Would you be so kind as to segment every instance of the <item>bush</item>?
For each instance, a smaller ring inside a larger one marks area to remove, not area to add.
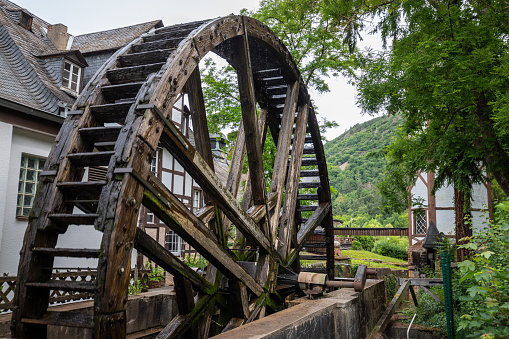
[[[362,250],[371,251],[375,242],[373,237],[369,236],[356,236],[355,239],[352,244],[352,250]]]
[[[374,242],[373,252],[386,256],[398,259],[404,260],[408,260],[408,252],[407,248],[394,241],[387,239],[382,239]]]
[[[509,200],[496,205],[494,222],[491,226],[479,232],[470,238],[470,242],[460,246],[473,252],[471,257],[458,265],[461,276],[458,283],[464,290],[459,297],[461,307],[460,311],[461,317],[457,331],[462,338],[509,338],[509,272],[507,268],[509,264]]]

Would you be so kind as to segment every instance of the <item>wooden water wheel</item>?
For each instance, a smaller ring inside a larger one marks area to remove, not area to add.
[[[96,338],[126,337],[126,308],[133,247],[173,275],[179,313],[161,333],[160,337],[207,337],[249,322],[281,308],[284,304],[276,278],[278,267],[299,269],[299,252],[316,227],[322,225],[327,233],[327,275],[333,276],[333,233],[328,175],[317,120],[298,70],[286,47],[263,23],[248,17],[232,16],[161,28],[146,34],[114,54],[85,88],[62,126],[45,166],[25,237],[20,262],[12,324],[13,337],[45,337],[48,325],[91,327]],[[225,186],[214,172],[198,65],[199,61],[212,50],[236,68],[242,108],[242,120]],[[206,206],[194,215],[149,169],[157,147],[165,147],[206,193]],[[203,275],[192,269],[137,227],[138,215],[142,204],[210,262]],[[97,278],[93,281],[57,281],[50,279],[55,257],[84,257],[97,259]],[[94,314],[51,312],[48,308],[49,290],[84,291],[94,293]],[[71,230],[70,225],[94,228],[102,232],[102,241],[95,249],[57,247],[58,237]],[[181,92],[188,96],[194,132],[194,146],[169,118],[172,108]],[[277,149],[272,179],[264,178],[262,154],[267,131],[271,134]],[[94,166],[108,166],[105,180],[85,181],[85,169]],[[241,205],[236,199],[247,152],[249,176]],[[235,226],[243,241],[227,246],[230,225]],[[308,218],[301,217],[303,210],[311,213]]]

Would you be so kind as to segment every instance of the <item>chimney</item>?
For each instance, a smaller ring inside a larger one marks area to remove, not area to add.
[[[48,26],[48,29],[47,36],[52,42],[58,50],[66,50],[68,37],[67,34],[67,26],[66,26],[62,24],[55,24],[57,25],[52,25]]]

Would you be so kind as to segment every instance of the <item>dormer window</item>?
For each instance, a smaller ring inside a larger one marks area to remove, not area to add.
[[[28,14],[24,12],[21,12],[20,20],[19,22],[20,26],[24,27],[25,29],[29,30],[31,29],[32,21],[33,17]]]
[[[62,86],[76,93],[79,93],[79,90],[81,78],[81,67],[67,60],[64,61],[64,66],[62,82]]]

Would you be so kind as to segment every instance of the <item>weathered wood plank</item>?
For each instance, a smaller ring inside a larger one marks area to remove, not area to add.
[[[390,321],[392,316],[397,308],[401,302],[410,285],[410,280],[406,280],[400,287],[396,293],[394,297],[375,326],[369,337],[370,338],[375,338],[376,334],[383,333]]]
[[[136,236],[134,246],[138,251],[170,273],[175,277],[184,277],[192,283],[195,289],[201,293],[212,295],[216,290],[216,288],[201,276],[166,249],[142,230],[138,228],[136,232]]]
[[[169,57],[171,53],[175,49],[158,49],[155,50],[137,53],[133,53],[127,54],[120,56],[119,60],[122,67],[129,67],[136,66],[142,64],[149,64],[163,62]]]
[[[206,295],[200,298],[196,304],[193,310],[188,314],[184,315],[180,315],[172,319],[172,320],[159,334],[156,338],[159,339],[164,339],[181,338],[184,333],[198,320],[200,316],[209,305],[211,303],[215,302],[216,298],[215,296]]]
[[[100,249],[89,249],[67,248],[45,248],[35,247],[32,251],[38,254],[43,255],[51,256],[66,257],[72,257],[93,258],[98,258],[100,253]]]
[[[73,312],[47,312],[42,318],[38,319],[33,319],[23,318],[22,321],[23,323],[36,324],[51,325],[72,327],[83,328],[93,328],[93,316],[92,314]]]
[[[243,35],[234,39],[234,48],[237,50],[235,63],[237,67],[237,74],[240,97],[245,140],[247,152],[252,194],[252,198],[255,205],[264,205],[266,192],[263,167],[262,149],[260,139],[257,121],[256,104],[255,93],[248,40],[247,36]]]
[[[297,117],[296,127],[296,131],[293,144],[291,161],[289,171],[287,178],[285,193],[285,199],[282,211],[282,215],[279,222],[280,228],[278,237],[279,239],[279,245],[278,250],[281,256],[286,260],[289,254],[291,240],[293,237],[293,233],[296,232],[295,219],[295,213],[297,205],[297,197],[299,189],[300,174],[302,161],[307,122],[308,110],[308,103],[300,106]]]
[[[230,303],[232,306],[232,312],[236,318],[248,319],[250,314],[249,310],[249,306],[248,293],[246,287],[242,282],[230,280],[229,284],[230,296]]]
[[[211,263],[215,266],[228,277],[237,279],[245,283],[250,290],[258,296],[262,293],[263,289],[245,270],[240,267],[218,243],[216,236],[194,215],[154,176],[150,174],[149,180],[144,182],[139,182],[143,185],[150,185],[158,191],[158,195],[154,195],[150,190],[145,189],[143,203],[161,220],[193,247],[197,250]]]
[[[321,203],[318,208],[308,219],[304,225],[302,225],[297,234],[297,247],[292,251],[287,260],[287,264],[291,264],[297,257],[302,248],[313,233],[317,226],[321,224],[326,215],[330,212],[331,208],[331,203]]]
[[[232,195],[224,188],[222,183],[212,170],[190,144],[182,144],[180,137],[180,133],[169,120],[167,123],[173,125],[173,129],[166,128],[160,142],[179,162],[201,187],[205,191],[213,198],[215,202],[231,221],[243,232],[245,236],[250,238],[267,252],[272,253],[272,245],[258,227],[240,207]]]
[[[117,84],[137,82],[146,80],[149,74],[153,73],[158,72],[165,63],[160,61],[159,63],[147,64],[136,66],[127,67],[114,69],[107,71],[107,77],[112,84]]]
[[[308,120],[308,124],[310,129],[313,146],[316,152],[317,165],[320,175],[320,187],[317,192],[319,196],[319,202],[330,202],[331,197],[329,179],[326,160],[320,133],[319,127],[313,107],[311,105]],[[334,239],[333,222],[332,209],[322,221],[322,227],[324,228],[326,235],[326,253],[328,258],[326,263],[328,279],[333,279],[335,266],[334,259]]]
[[[208,165],[214,170],[213,156],[211,151],[210,136],[208,128],[205,106],[203,95],[199,68],[197,66],[193,71],[187,81],[185,89],[188,94],[188,98],[190,107],[190,112],[192,120],[194,137],[197,151]]]
[[[271,231],[273,240],[277,237],[277,231],[279,224],[279,218],[284,187],[286,178],[289,152],[290,148],[293,123],[297,105],[298,96],[299,82],[295,81],[288,89],[287,96],[283,113],[283,118],[282,125],[277,145],[277,151],[274,163],[273,176],[271,182],[270,192],[277,193],[278,200],[270,218]]]
[[[194,295],[193,290],[191,284],[187,279],[180,276],[173,276],[174,284],[174,290],[176,294],[176,298],[178,311],[180,315],[183,315],[191,313],[195,306],[194,299]],[[187,338],[198,339],[198,328],[193,326],[186,331],[183,335]]]
[[[410,278],[412,279],[399,278],[398,280],[398,284],[401,285],[407,280],[410,280],[411,285],[414,286],[424,286],[428,287],[433,286],[443,286],[443,279],[441,278]]]

